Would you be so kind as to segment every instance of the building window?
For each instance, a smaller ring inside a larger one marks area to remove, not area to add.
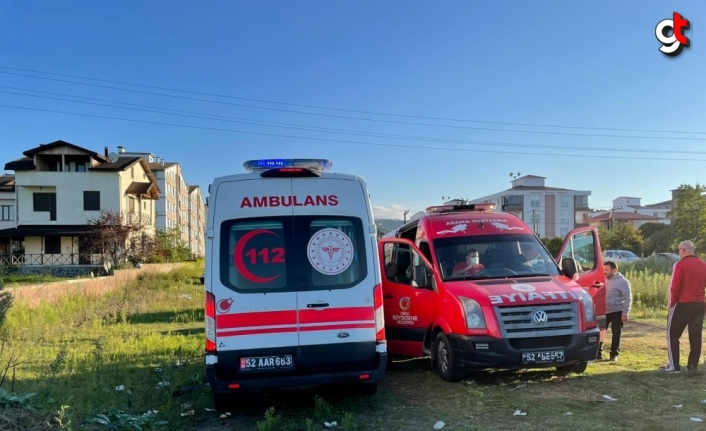
[[[658,212],[653,212],[653,216],[656,217],[658,217]]]
[[[45,254],[61,254],[61,237],[45,237]]]
[[[566,211],[562,212],[561,213],[560,220],[560,224],[567,224],[569,223],[569,219],[568,212],[564,212]]]
[[[147,208],[147,202],[145,201],[143,201],[143,210],[146,210]]]
[[[76,172],[86,172],[86,165],[83,163],[78,163],[76,166]]]
[[[5,221],[9,221],[14,220],[14,207],[11,205],[2,205],[4,206],[0,206],[0,220]]]
[[[2,205],[4,206],[0,206],[0,220],[5,221],[9,221],[14,220],[14,206],[10,205]]]
[[[561,196],[559,197],[560,203],[560,208],[569,208],[569,197],[567,196]]]
[[[33,193],[33,210],[36,212],[50,212],[50,221],[56,221],[56,193]]]
[[[100,191],[84,191],[83,193],[84,211],[100,211]]]
[[[580,208],[588,208],[588,196],[586,195],[582,195],[578,196],[574,196],[574,203],[575,207]]]
[[[534,208],[539,208],[540,206],[540,196],[531,196],[531,207]]]
[[[561,228],[560,229],[560,236],[566,236],[568,233],[568,228],[564,227],[563,227]]]

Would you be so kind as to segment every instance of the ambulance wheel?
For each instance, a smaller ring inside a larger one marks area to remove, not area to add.
[[[235,408],[237,398],[235,393],[217,393],[213,392],[213,401],[214,407],[217,411],[221,413],[232,412]]]
[[[465,370],[456,365],[455,356],[448,339],[443,332],[439,332],[435,341],[435,360],[437,365],[437,369],[442,379],[451,382],[456,382],[461,380],[465,375]]]
[[[586,371],[588,363],[586,362],[581,362],[574,364],[565,366],[561,366],[557,367],[557,371],[562,372],[571,373],[569,372],[578,374],[583,373]]]

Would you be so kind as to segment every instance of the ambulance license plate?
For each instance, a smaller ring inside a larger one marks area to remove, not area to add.
[[[522,358],[523,364],[540,364],[547,363],[564,362],[564,350],[559,350],[557,351],[532,352],[522,353]]]
[[[273,356],[249,357],[242,357],[240,360],[240,369],[242,372],[261,371],[286,370],[294,369],[294,363],[291,355],[275,355]]]

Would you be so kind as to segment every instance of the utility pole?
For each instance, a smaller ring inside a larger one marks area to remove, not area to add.
[[[405,210],[407,211],[404,211],[403,215],[404,219],[403,224],[406,224],[406,217],[409,212],[409,210]]]

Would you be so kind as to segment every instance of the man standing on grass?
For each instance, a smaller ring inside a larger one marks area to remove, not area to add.
[[[679,244],[679,254],[680,258],[673,267],[669,293],[669,309],[667,329],[667,341],[669,362],[662,370],[668,373],[680,373],[680,363],[679,340],[684,330],[688,326],[690,349],[687,365],[687,371],[693,373],[697,372],[697,367],[701,352],[702,338],[702,330],[705,311],[704,296],[706,288],[706,262],[694,255],[694,244],[690,241],[684,241]]]
[[[620,351],[621,335],[623,326],[628,320],[628,315],[631,307],[632,301],[631,287],[629,281],[618,271],[618,267],[613,261],[606,261],[604,264],[604,271],[606,279],[606,326],[611,326],[612,338],[610,356],[610,361],[618,361],[618,356]],[[602,357],[602,344],[601,342],[598,356]]]

